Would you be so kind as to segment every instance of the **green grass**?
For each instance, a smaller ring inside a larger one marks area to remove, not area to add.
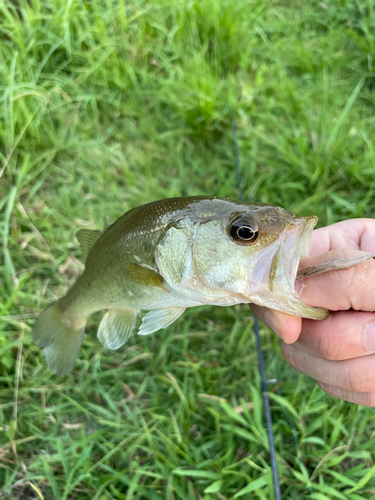
[[[130,208],[160,198],[201,194],[238,198],[231,128],[231,110],[236,114],[245,199],[281,205],[301,215],[317,214],[322,225],[353,217],[372,217],[375,210],[375,93],[375,5],[372,0],[311,2],[221,0],[132,2],[60,0],[0,1],[0,230],[2,246],[0,265],[0,495],[7,499],[84,500],[273,498],[270,468],[251,315],[247,307],[191,309],[174,325],[149,337],[135,337],[117,353],[103,349],[95,336],[100,316],[92,317],[76,368],[62,380],[50,374],[40,351],[31,341],[30,329],[41,308],[64,294],[82,269],[75,232],[82,227],[99,228],[108,225]],[[299,375],[282,359],[277,338],[264,327],[262,331],[268,376],[280,382],[270,397],[283,499],[375,499],[375,411],[327,397],[309,378]]]

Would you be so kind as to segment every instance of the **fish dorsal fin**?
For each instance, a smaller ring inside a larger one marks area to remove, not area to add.
[[[125,269],[126,274],[135,282],[142,285],[149,286],[153,286],[162,287],[163,281],[163,277],[155,271],[137,264],[133,263],[126,266]]]
[[[92,248],[103,232],[103,231],[99,230],[95,230],[81,229],[76,233],[76,237],[80,245],[82,254],[81,260],[85,261],[88,255]]]
[[[141,326],[138,331],[138,335],[147,335],[154,332],[159,330],[165,328],[174,322],[186,309],[182,307],[170,307],[172,308],[159,309],[150,311],[143,317]]]
[[[135,325],[136,319],[139,312],[138,310],[119,310],[111,309],[106,312],[99,326],[98,333],[97,335],[104,347],[113,350],[117,349],[127,342]]]

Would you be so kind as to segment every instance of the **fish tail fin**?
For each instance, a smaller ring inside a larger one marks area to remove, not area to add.
[[[43,349],[47,363],[52,372],[61,376],[65,375],[73,366],[77,358],[83,339],[86,320],[80,320],[72,319],[60,310],[59,301],[52,304],[43,311],[37,319],[34,325],[32,332],[34,342]]]

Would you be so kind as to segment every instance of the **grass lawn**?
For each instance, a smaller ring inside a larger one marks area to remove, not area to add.
[[[245,199],[280,205],[300,215],[318,214],[321,226],[352,217],[372,217],[375,211],[375,5],[373,0],[278,1],[274,0],[135,0],[131,2],[107,0],[1,0],[0,5],[0,235],[0,277],[0,498],[23,500],[128,500],[132,499],[167,500],[273,498],[269,458],[251,313],[248,307],[204,307],[190,309],[172,326],[148,337],[135,336],[119,351],[104,350],[95,336],[101,315],[92,316],[76,367],[63,379],[49,373],[42,352],[31,341],[30,331],[36,316],[45,306],[64,294],[83,268],[75,232],[81,228],[104,228],[130,208],[161,198],[201,194],[238,198],[231,127],[231,112],[236,118]],[[263,326],[261,330],[268,378],[279,381],[270,394],[283,499],[375,499],[375,411],[327,397],[311,379],[296,372],[283,359],[276,336]]]

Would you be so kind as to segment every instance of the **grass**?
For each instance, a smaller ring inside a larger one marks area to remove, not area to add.
[[[62,0],[0,1],[0,230],[2,246],[0,265],[0,495],[7,499],[84,500],[273,498],[270,468],[251,315],[247,307],[195,307],[167,329],[149,337],[135,337],[117,353],[103,349],[95,336],[100,316],[92,317],[76,368],[62,380],[47,371],[42,353],[31,341],[30,329],[41,308],[64,294],[82,269],[75,232],[82,227],[99,228],[108,225],[130,208],[160,198],[201,194],[238,197],[231,130],[231,111],[236,117],[245,199],[281,205],[301,215],[317,214],[322,225],[353,217],[371,217],[375,210],[374,98],[375,6],[372,0],[311,2],[223,0],[126,2]],[[282,358],[276,337],[264,327],[262,333],[268,376],[279,381],[270,396],[283,499],[375,499],[375,416],[373,411],[328,397],[307,377],[296,373]]]

